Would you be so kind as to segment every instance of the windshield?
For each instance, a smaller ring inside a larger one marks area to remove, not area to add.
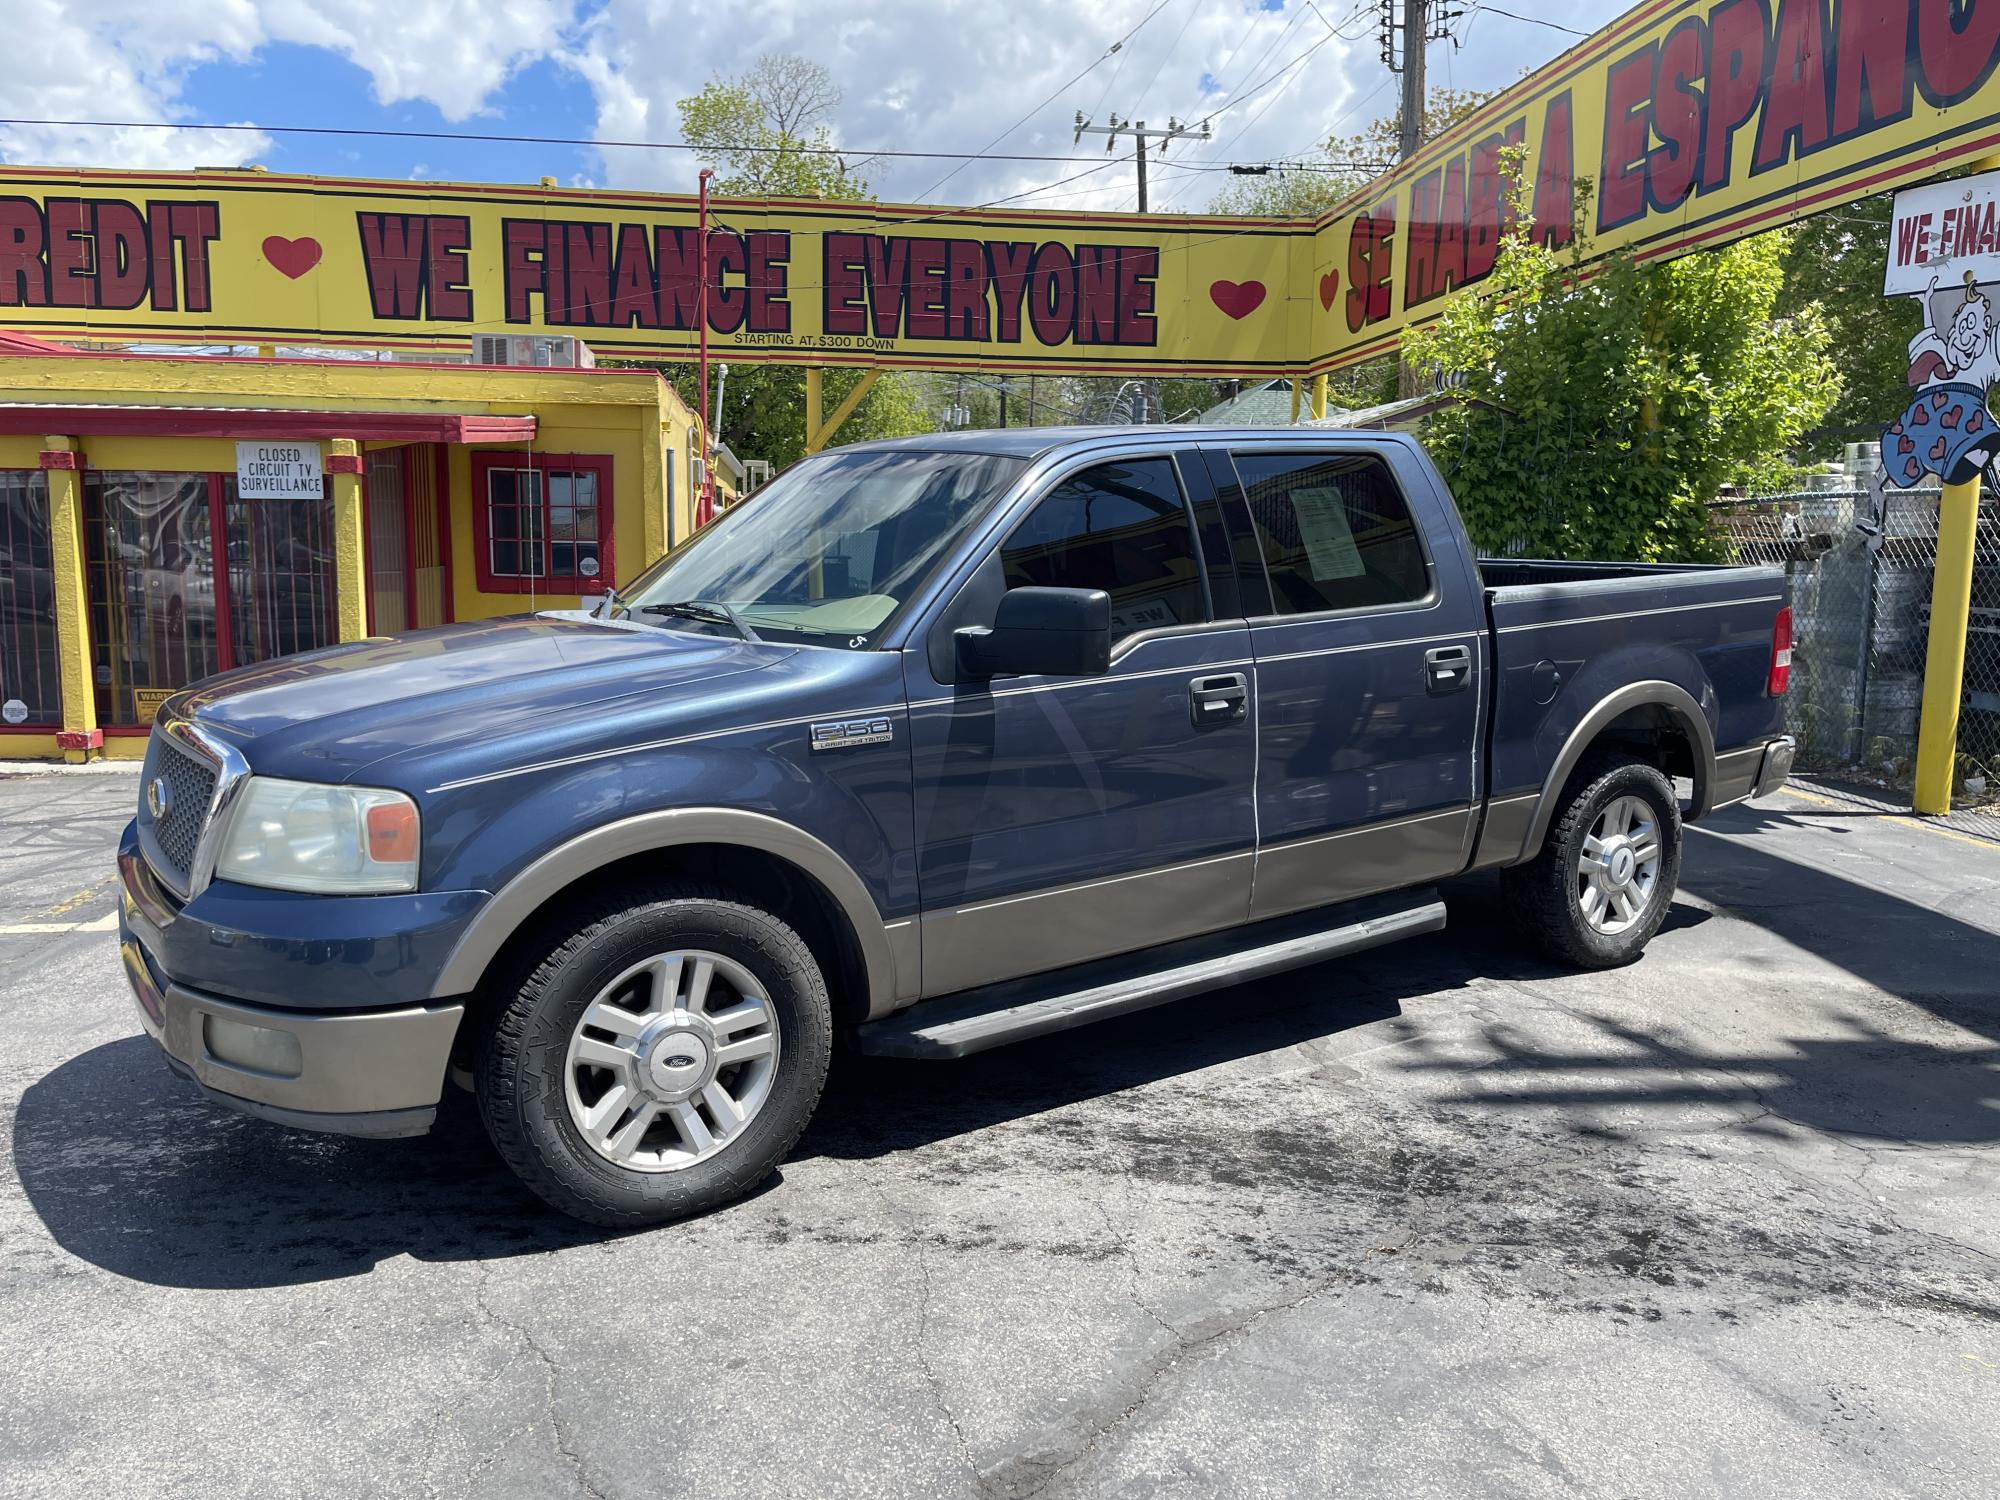
[[[1026,461],[1005,456],[896,450],[824,454],[797,463],[634,581],[619,602],[630,616],[680,628],[713,628],[692,613],[664,610],[666,605],[725,605],[761,638],[865,648],[917,589],[974,516],[1005,492]]]

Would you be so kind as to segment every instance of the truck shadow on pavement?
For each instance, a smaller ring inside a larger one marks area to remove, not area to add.
[[[795,1159],[863,1160],[934,1144],[1226,1063],[1296,1049],[1322,1067],[1392,1048],[1371,1066],[1398,1077],[1398,1111],[1539,1110],[1563,1133],[1604,1136],[1603,1114],[1742,1103],[1743,1129],[1828,1131],[1911,1143],[2000,1141],[2000,1046],[1978,1044],[2000,1036],[2000,936],[1876,888],[1739,843],[1693,837],[1681,901],[1639,975],[1660,968],[1649,986],[1565,972],[1524,954],[1487,878],[1451,888],[1450,932],[953,1064],[842,1057]],[[14,1119],[14,1164],[28,1199],[63,1249],[120,1276],[199,1289],[291,1285],[355,1276],[398,1254],[442,1262],[533,1254],[614,1237],[544,1210],[499,1164],[464,1107],[418,1141],[367,1142],[294,1133],[211,1106],[167,1073],[150,1041],[134,1036],[78,1055],[26,1089]],[[1704,943],[1715,943],[1709,907],[1776,937],[1714,950],[1741,972],[1732,982],[1810,988],[1815,981],[1785,968],[1784,943],[1806,949],[1916,1010],[1855,987],[1827,994],[1809,1038],[1758,1032],[1725,1054],[1682,1033],[1688,1016],[1657,1001],[1663,986],[1699,1008]],[[1520,1016],[1531,1005],[1564,1013],[1559,1047]],[[1778,814],[1747,809],[1717,822],[1738,833]]]

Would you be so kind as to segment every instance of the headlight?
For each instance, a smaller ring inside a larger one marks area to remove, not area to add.
[[[216,866],[216,877],[256,886],[307,892],[342,894],[405,892],[418,888],[419,828],[417,808],[407,795],[388,790],[315,784],[255,776],[245,781],[231,813]]]

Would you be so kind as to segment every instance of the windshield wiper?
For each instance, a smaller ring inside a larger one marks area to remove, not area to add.
[[[735,631],[742,640],[759,643],[760,637],[741,617],[733,607],[720,601],[681,601],[641,605],[628,612],[681,617],[727,626]]]

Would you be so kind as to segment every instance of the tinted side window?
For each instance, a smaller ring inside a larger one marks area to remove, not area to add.
[[[1431,591],[1424,554],[1411,513],[1386,464],[1369,455],[1292,455],[1238,452],[1234,457],[1267,567],[1278,613],[1290,614],[1400,604],[1424,598]]]
[[[1071,477],[1045,496],[1009,539],[1001,554],[1006,587],[1038,586],[1104,589],[1111,597],[1114,637],[1207,619],[1199,558],[1187,512],[1171,463],[1163,458],[1099,465]]]

